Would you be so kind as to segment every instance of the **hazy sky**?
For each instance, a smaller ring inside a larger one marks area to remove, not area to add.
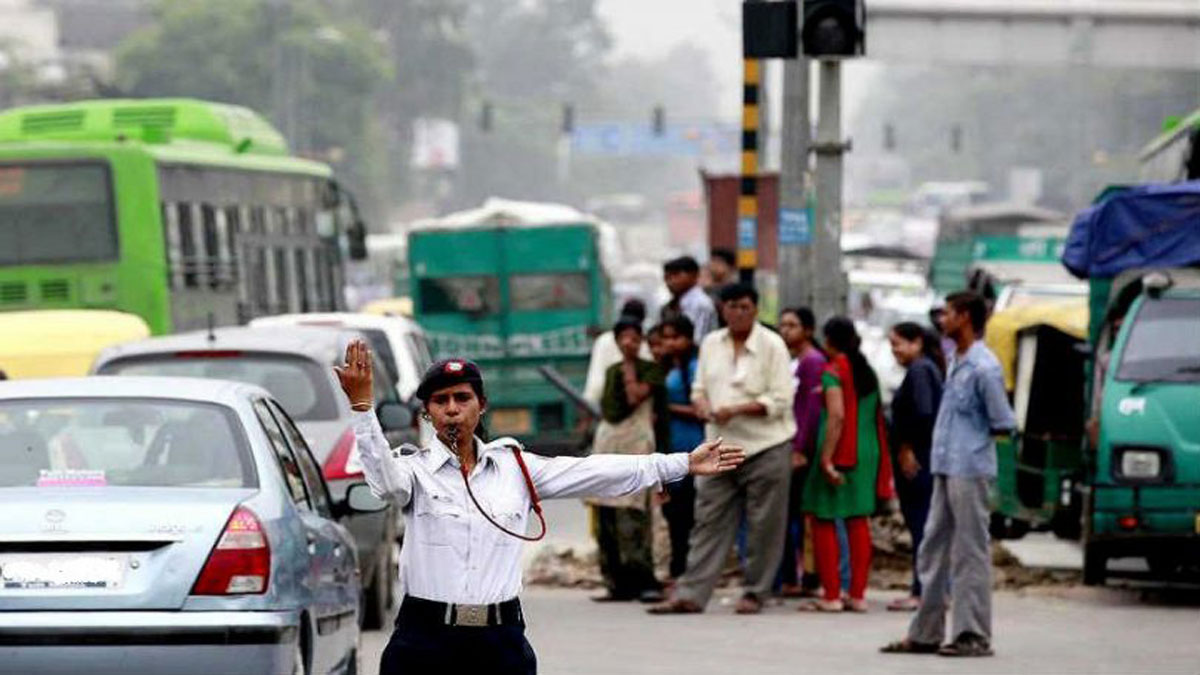
[[[715,117],[736,121],[740,115],[741,91],[741,0],[599,0],[599,12],[609,23],[616,55],[659,56],[679,43],[690,42],[708,49],[712,68],[718,79],[713,85],[721,88],[720,110],[713,113]],[[843,81],[844,125],[852,118],[863,91],[878,70],[878,65],[856,61],[844,69]],[[777,101],[782,92],[777,87],[767,98]],[[776,76],[782,69],[776,66]]]

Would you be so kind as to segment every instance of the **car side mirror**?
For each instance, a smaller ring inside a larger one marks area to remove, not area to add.
[[[414,421],[414,413],[412,409],[403,403],[391,401],[385,401],[378,406],[377,413],[381,428],[386,431],[398,431],[410,428]]]
[[[341,510],[343,514],[364,513],[373,513],[385,510],[390,505],[387,501],[380,499],[373,494],[370,487],[365,483],[350,484],[343,502],[344,506]]]

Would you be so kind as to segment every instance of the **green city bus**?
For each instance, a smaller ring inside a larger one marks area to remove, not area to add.
[[[364,258],[363,229],[351,196],[335,183],[329,165],[292,156],[283,137],[259,115],[242,107],[185,99],[112,100],[16,108],[0,113],[0,311],[74,308],[115,309],[141,316],[154,334],[241,323],[259,315],[342,309],[343,253]]]

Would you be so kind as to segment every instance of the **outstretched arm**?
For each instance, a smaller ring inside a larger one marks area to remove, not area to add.
[[[566,457],[548,458],[532,455],[527,455],[531,476],[537,489],[542,498],[597,497],[614,497],[632,493],[654,486],[679,480],[690,473],[694,475],[713,475],[734,469],[745,460],[744,451],[739,447],[724,445],[720,439],[703,443],[690,453],[635,455],[597,455],[581,458]]]
[[[400,456],[399,452],[391,449],[382,431],[374,412],[371,357],[367,346],[361,340],[355,340],[348,346],[344,365],[333,368],[353,410],[353,429],[357,448],[367,483],[377,497],[395,499],[402,508],[411,500],[413,478],[408,461]]]

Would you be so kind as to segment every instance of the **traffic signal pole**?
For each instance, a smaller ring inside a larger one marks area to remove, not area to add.
[[[809,104],[809,78],[810,60],[801,57],[785,61],[783,81],[782,144],[780,187],[781,222],[778,254],[780,308],[813,306],[815,285],[813,244],[811,238],[812,224],[809,220],[807,192],[811,126]],[[791,231],[785,228],[796,225],[784,220],[802,216],[808,231]]]
[[[841,121],[841,62],[837,60],[820,60],[819,65],[819,110],[817,140],[813,147],[816,157],[816,211],[813,241],[814,264],[809,267],[814,277],[812,308],[817,317],[823,321],[831,316],[845,313],[847,309],[847,282],[842,268],[841,241],[843,166],[843,155],[850,147],[842,140]]]
[[[757,237],[758,199],[757,195],[759,110],[761,75],[761,60],[744,57],[741,158],[741,175],[738,205],[737,240],[737,262],[740,280],[745,283],[753,284],[757,258]]]

